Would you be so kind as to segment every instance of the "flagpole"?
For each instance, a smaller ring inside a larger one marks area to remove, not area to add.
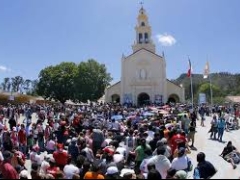
[[[213,96],[212,85],[212,81],[210,71],[209,62],[207,59],[207,68],[208,68],[206,73],[207,73],[209,79],[210,91],[210,96],[211,108],[213,105]],[[207,58],[208,60],[208,57]]]
[[[193,89],[192,76],[192,65],[189,57],[188,57],[190,65],[190,77],[191,91],[192,105],[192,110],[194,110],[194,100]]]
[[[211,74],[209,72],[209,78],[210,88],[210,92],[211,104],[211,108],[213,105],[213,96],[212,85]]]
[[[193,90],[192,76],[192,72],[190,76],[191,85],[191,89],[192,103],[192,111],[194,109],[193,106],[194,106],[194,102],[192,101],[194,101]]]

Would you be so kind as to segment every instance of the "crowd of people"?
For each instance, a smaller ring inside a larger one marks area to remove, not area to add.
[[[0,107],[0,145],[1,149],[0,158],[0,173],[2,178],[7,179],[123,179],[187,179],[191,175],[195,179],[206,179],[212,177],[217,171],[212,163],[206,160],[206,156],[204,152],[198,152],[196,159],[198,163],[196,167],[193,167],[192,159],[187,155],[195,148],[194,144],[196,129],[196,122],[199,114],[203,122],[208,109],[203,107],[194,110],[190,109],[186,106],[176,105],[172,106],[168,105],[157,107],[130,108],[116,104],[93,104],[80,106],[23,104],[17,106],[9,105]],[[211,133],[210,137],[222,141],[223,133],[227,123],[226,116],[237,110],[227,109],[215,109],[210,131]],[[224,159],[232,164],[234,169],[240,160],[239,154],[230,141],[221,154]],[[31,168],[26,167],[27,161],[30,161]],[[163,108],[168,114],[161,114]],[[151,112],[147,116],[145,112]]]

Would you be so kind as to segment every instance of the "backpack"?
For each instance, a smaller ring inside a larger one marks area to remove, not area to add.
[[[199,168],[197,166],[194,170],[193,177],[195,179],[201,179],[200,176]]]
[[[186,171],[189,171],[187,172],[192,171],[193,167],[191,160],[187,157],[187,167]]]

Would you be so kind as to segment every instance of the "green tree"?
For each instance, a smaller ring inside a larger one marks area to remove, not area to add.
[[[220,104],[220,105],[225,103],[226,101],[227,100],[223,97],[214,97],[213,100],[214,104]]]
[[[210,88],[210,84],[209,83],[205,83],[203,84],[199,87],[198,94],[201,93],[205,93],[207,97],[208,102],[210,102],[211,94]],[[212,89],[213,97],[222,97],[223,95],[223,93],[219,87],[213,84],[212,85]]]
[[[24,82],[24,81],[23,77],[19,76],[15,76],[17,77],[11,78],[12,82],[12,88],[13,92],[19,92],[19,91],[21,87]]]
[[[10,83],[10,78],[6,77],[5,79],[4,77],[4,80],[2,84],[2,87],[3,91],[7,91],[8,86]]]
[[[30,88],[30,86],[32,82],[30,79],[26,79],[23,84],[23,88],[26,92],[27,94]]]
[[[10,91],[12,87],[12,83],[10,77],[6,87],[8,92],[10,92]]]
[[[29,92],[27,94],[31,95],[36,96],[38,95],[37,91],[39,90],[37,90],[38,86],[38,80],[32,80],[31,82],[31,86]]]
[[[42,70],[41,71],[39,75],[39,81],[37,89],[37,93],[45,98],[47,98],[57,100],[63,103],[67,100],[70,99],[74,99],[74,81],[77,69],[77,67],[75,63],[71,62],[62,62],[61,64],[54,66],[50,66]]]
[[[90,59],[86,62],[82,62],[78,65],[78,69],[77,74],[75,80],[75,90],[76,94],[75,95],[75,99],[81,101],[85,102],[88,100],[96,100],[100,98],[104,93],[105,89],[110,83],[112,79],[106,68],[104,64],[100,64],[96,61],[94,59]]]

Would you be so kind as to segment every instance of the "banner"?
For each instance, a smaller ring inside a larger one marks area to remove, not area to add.
[[[12,95],[10,95],[9,98],[10,101],[14,101],[14,96]]]
[[[132,94],[130,92],[129,94],[125,94],[124,97],[124,103],[128,103],[126,104],[131,103],[133,102],[132,98]]]
[[[163,96],[158,94],[156,95],[155,96],[155,103],[160,104],[163,102]]]
[[[199,93],[199,104],[205,104],[206,102],[206,94],[204,93]]]

